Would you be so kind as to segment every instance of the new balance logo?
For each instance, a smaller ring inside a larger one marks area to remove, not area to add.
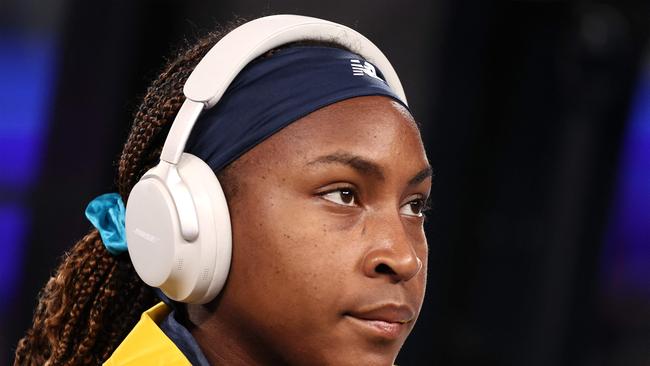
[[[365,61],[361,61],[357,59],[350,59],[353,75],[357,76],[361,76],[366,75],[377,79],[383,81],[376,73],[375,67],[371,64]]]

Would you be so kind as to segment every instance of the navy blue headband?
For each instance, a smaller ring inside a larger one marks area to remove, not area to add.
[[[284,127],[308,114],[333,103],[357,96],[384,95],[404,104],[384,81],[381,72],[358,55],[342,49],[319,46],[298,46],[279,50],[270,57],[255,61],[246,66],[233,81],[219,102],[212,108],[199,117],[188,140],[185,150],[201,158],[216,172],[252,148]]]

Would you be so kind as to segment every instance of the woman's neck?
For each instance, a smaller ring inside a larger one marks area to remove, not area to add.
[[[206,305],[187,305],[187,319],[184,323],[198,344],[210,364],[215,366],[220,365],[246,366],[269,365],[283,365],[287,362],[281,359],[281,355],[269,352],[270,348],[263,344],[257,336],[255,331],[246,331],[246,327],[234,317],[215,304]]]

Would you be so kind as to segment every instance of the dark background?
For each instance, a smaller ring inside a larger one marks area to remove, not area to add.
[[[98,194],[114,191],[115,166],[135,109],[147,86],[176,47],[236,15],[251,18],[265,14],[290,13],[315,16],[349,25],[372,39],[387,55],[400,75],[416,118],[421,122],[430,160],[435,171],[432,214],[427,224],[430,251],[427,295],[420,320],[397,360],[401,365],[539,365],[650,366],[650,271],[642,269],[650,258],[648,229],[629,240],[618,234],[615,226],[628,138],[633,111],[650,104],[639,91],[649,64],[650,1],[482,1],[478,0],[394,1],[176,1],[115,1],[111,2],[8,0],[0,4],[0,108],[0,176],[0,232],[6,233],[1,244],[0,360],[11,360],[15,344],[30,322],[37,294],[65,250],[90,228],[82,213],[87,203]],[[636,260],[638,270],[630,277],[620,275]],[[631,250],[625,239],[638,243]],[[647,162],[650,148],[641,151]],[[644,116],[635,120],[650,126]]]

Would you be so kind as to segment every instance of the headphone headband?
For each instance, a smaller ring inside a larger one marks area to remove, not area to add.
[[[406,99],[400,81],[388,60],[374,44],[364,36],[352,29],[339,24],[311,17],[294,15],[275,15],[257,19],[242,25],[226,35],[205,55],[189,77],[184,87],[184,93],[187,98],[194,101],[204,103],[207,110],[216,104],[232,81],[237,75],[248,63],[270,50],[288,43],[310,39],[315,40],[339,40],[356,47],[355,51],[359,53],[380,69],[384,75],[388,84],[406,104]]]

